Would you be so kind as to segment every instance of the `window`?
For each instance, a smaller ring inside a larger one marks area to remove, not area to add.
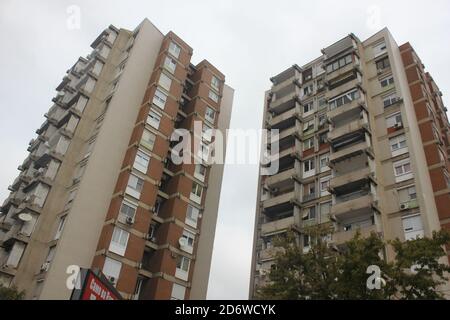
[[[214,130],[205,123],[203,123],[202,127],[202,131],[203,139],[209,142],[211,142],[212,138],[212,131]]]
[[[320,181],[320,188],[321,196],[324,196],[329,194],[328,190],[330,183],[331,176],[328,177],[322,178]]]
[[[186,230],[184,230],[181,238],[185,240],[184,241],[185,245],[180,247],[182,250],[192,254],[193,250],[194,243],[195,239],[195,235],[192,233]]]
[[[209,153],[209,149],[208,145],[207,145],[203,143],[202,142],[199,146],[198,155],[203,161],[208,161],[210,155]]]
[[[309,102],[304,104],[303,107],[303,113],[307,113],[313,110],[313,102],[311,101]]]
[[[204,181],[206,174],[206,166],[200,164],[196,164],[195,166],[194,177],[202,181]]]
[[[173,74],[175,72],[176,66],[176,61],[172,58],[167,56],[165,59],[164,63],[164,67],[171,73]]]
[[[104,274],[109,280],[114,285],[116,285],[120,274],[122,264],[118,261],[107,257],[106,256],[103,268],[103,272]]]
[[[392,105],[398,101],[398,96],[397,98],[396,93],[393,93],[383,98],[383,103],[384,107],[387,107]]]
[[[302,220],[311,220],[316,218],[316,210],[315,206],[311,206],[313,207],[306,208],[303,212]]]
[[[307,95],[305,96],[312,94],[313,90],[313,84],[309,84],[311,85],[306,86],[303,90],[304,95]]]
[[[55,240],[59,239],[63,230],[65,224],[66,218],[66,216],[62,216],[59,220],[59,222],[56,233],[54,239]]]
[[[156,138],[156,135],[153,133],[145,129],[144,129],[141,141],[141,144],[148,149],[151,150],[153,149]]]
[[[144,184],[144,180],[138,177],[133,174],[131,174],[129,178],[128,184],[126,189],[126,193],[138,199],[140,198],[141,192]]]
[[[213,76],[211,82],[211,87],[218,91],[219,91],[220,85],[220,81],[217,77]]]
[[[373,49],[374,57],[377,57],[384,53],[386,50],[386,45],[384,41],[380,43],[374,46],[373,45]]]
[[[219,99],[219,97],[216,93],[211,90],[209,92],[209,98],[215,102],[218,103]]]
[[[307,121],[303,124],[303,132],[307,132],[307,131],[315,129],[314,128],[314,119]]]
[[[190,226],[196,228],[200,210],[197,208],[189,204],[188,204],[187,208],[186,217],[185,223]]]
[[[158,84],[163,88],[168,91],[170,91],[171,84],[172,80],[166,75],[167,74],[161,73]]]
[[[48,253],[45,261],[48,263],[52,262],[54,258],[56,251],[56,246],[53,246],[49,248],[49,252]]]
[[[325,127],[323,126],[326,124],[327,118],[326,114],[320,114],[318,117],[319,128]]]
[[[389,128],[396,127],[402,127],[402,120],[401,113],[396,113],[386,118],[387,127]]]
[[[403,134],[400,135],[396,136],[389,139],[389,141],[391,149],[392,156],[396,156],[403,153],[407,152],[406,146],[407,148],[406,141],[406,136]]]
[[[376,61],[376,66],[377,70],[381,71],[389,67],[390,67],[390,63],[388,57],[387,57],[380,60]]]
[[[406,241],[413,240],[418,238],[422,238],[424,234],[422,222],[420,214],[418,215],[410,216],[402,218],[402,222],[403,226],[405,239]]]
[[[307,150],[314,147],[314,138],[310,138],[306,140],[305,140],[303,144],[304,144],[304,150]]]
[[[306,234],[304,234],[303,237],[303,246],[305,247],[309,247],[310,245],[310,236]]]
[[[314,165],[314,159],[307,159],[309,160],[305,160],[304,165],[304,173],[310,172],[314,170],[315,166]]]
[[[201,199],[203,190],[203,187],[199,184],[193,181],[192,188],[190,196],[190,199],[197,203],[201,203]]]
[[[360,93],[358,89],[353,89],[349,91],[332,99],[329,100],[330,111],[331,110],[341,106],[349,103],[359,98],[360,97]]]
[[[132,218],[130,219],[134,220],[135,214],[138,206],[126,200],[124,200],[120,209],[120,213],[123,217],[128,218]]]
[[[178,58],[181,51],[181,47],[176,44],[177,43],[171,42],[169,45],[169,53],[176,58]]]
[[[320,156],[319,160],[320,164],[320,168],[321,172],[323,172],[329,170],[328,164],[329,160],[329,155],[328,153]]]
[[[206,107],[205,115],[205,119],[210,122],[213,123],[214,123],[215,119],[215,110],[210,107]]]
[[[156,89],[153,99],[153,104],[157,106],[162,109],[164,109],[166,101],[167,101],[167,95],[160,90],[158,89]]]
[[[140,150],[138,150],[136,155],[135,160],[133,167],[137,170],[145,174],[147,171],[150,159],[150,156],[142,151]]]
[[[416,189],[414,185],[408,187],[400,189],[398,191],[399,200],[400,204],[409,203],[417,199]],[[411,207],[408,208],[412,208],[412,205]]]
[[[183,280],[187,281],[188,277],[189,267],[190,263],[190,259],[184,256],[178,254],[176,266],[176,270],[175,277],[179,278]]]
[[[393,164],[394,169],[395,181],[398,182],[404,181],[412,178],[413,177],[412,172],[412,170],[409,157],[406,159],[398,161]]]
[[[327,142],[327,132],[325,132],[319,135],[319,145],[326,144]]]
[[[318,99],[318,105],[319,109],[321,109],[327,105],[326,102],[326,101],[325,97],[321,97],[319,98]]]
[[[124,256],[126,250],[127,244],[129,237],[129,232],[117,227],[115,227],[113,233],[109,248],[109,251],[113,252],[122,256]]]
[[[394,78],[392,76],[388,76],[388,77],[381,79],[380,78],[380,83],[381,87],[386,87],[394,83]]]
[[[326,66],[327,73],[330,73],[339,69],[351,63],[352,63],[352,54],[350,54],[345,56]]]
[[[171,300],[183,300],[185,299],[185,295],[186,287],[180,285],[175,283],[173,283],[172,291],[171,296]]]
[[[151,109],[148,116],[147,121],[148,124],[156,129],[160,128],[159,127],[162,115],[154,110],[152,109]]]
[[[310,197],[307,198],[311,199],[314,195],[315,197],[315,183],[310,183],[306,185],[305,186],[305,195]]]
[[[320,222],[324,222],[329,221],[330,217],[329,215],[331,210],[331,202],[327,202],[325,203],[321,203],[320,206]]]

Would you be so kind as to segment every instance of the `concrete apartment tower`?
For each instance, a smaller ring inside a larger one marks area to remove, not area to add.
[[[225,76],[205,59],[196,65],[191,64],[192,48],[172,32],[164,35],[146,19],[133,31],[110,27],[103,31],[92,44],[93,52],[85,58],[80,58],[67,72],[57,89],[57,94],[43,124],[37,131],[38,137],[29,142],[29,155],[19,167],[21,173],[9,188],[12,192],[1,207],[0,226],[0,282],[7,286],[14,285],[26,292],[27,299],[69,299],[71,292],[66,285],[68,265],[102,270],[125,299],[205,299],[206,295],[222,178],[223,166],[216,164],[173,164],[170,155],[175,143],[169,140],[176,127],[193,131],[194,121],[201,121],[203,129],[226,129],[229,125],[234,90],[225,85]],[[205,154],[212,139],[205,133],[201,151]],[[199,159],[199,154],[191,151],[189,157]]]
[[[318,224],[334,225],[335,233],[329,236],[329,241],[337,247],[350,238],[359,230],[363,236],[376,232],[386,239],[398,238],[404,240],[431,235],[434,230],[450,227],[450,128],[440,92],[409,43],[399,47],[386,28],[362,42],[352,34],[323,49],[321,56],[301,67],[295,65],[270,79],[273,87],[266,94],[263,128],[279,129],[279,173],[269,176],[261,176],[259,180],[250,291],[250,298],[254,298],[256,288],[267,281],[267,272],[273,262],[273,238],[289,230],[293,230],[298,242],[306,253],[314,240],[305,231],[305,227]],[[389,249],[384,253],[387,260],[393,259],[393,253]]]

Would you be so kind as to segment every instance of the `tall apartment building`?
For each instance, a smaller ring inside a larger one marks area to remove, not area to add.
[[[384,29],[362,42],[353,33],[320,51],[323,55],[301,67],[295,65],[271,78],[272,88],[266,92],[263,126],[269,129],[279,129],[279,170],[277,174],[260,177],[255,226],[254,247],[251,275],[250,297],[254,297],[255,289],[267,282],[267,272],[274,260],[273,238],[290,230],[294,231],[298,242],[306,253],[314,239],[306,232],[307,227],[319,224],[334,226],[335,233],[327,240],[337,247],[352,237],[358,229],[364,237],[375,231],[385,239],[397,238],[406,240],[420,236],[431,236],[433,230],[450,227],[450,160],[450,127],[439,90],[429,74],[424,72],[424,67],[409,43],[399,47],[387,29]],[[387,260],[393,259],[393,252],[388,248],[384,254]]]
[[[108,26],[92,44],[93,51],[85,58],[81,57],[67,72],[57,89],[57,94],[43,124],[37,131],[38,137],[30,141],[29,155],[19,167],[21,173],[9,188],[12,192],[1,208],[0,282],[5,285],[16,285],[30,299],[68,299],[72,292],[66,285],[68,267],[72,265],[101,270],[125,299],[204,299],[206,295],[221,185],[223,165],[204,163],[194,151],[184,150],[200,163],[175,165],[171,160],[171,151],[175,143],[169,139],[175,128],[184,128],[192,132],[194,121],[201,121],[204,131],[211,129],[225,130],[229,125],[234,90],[225,84],[225,76],[205,59],[196,65],[191,64],[192,48],[172,32],[164,35],[146,19],[133,31]],[[205,154],[212,137],[204,134],[201,151]]]

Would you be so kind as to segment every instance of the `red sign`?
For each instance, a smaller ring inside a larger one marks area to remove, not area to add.
[[[83,293],[80,300],[119,300],[120,298],[113,292],[97,277],[92,273],[88,271],[87,278],[85,284]]]

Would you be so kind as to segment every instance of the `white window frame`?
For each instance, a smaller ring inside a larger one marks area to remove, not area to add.
[[[198,179],[203,182],[204,182],[206,176],[206,172],[207,168],[205,165],[201,164],[195,164],[194,173],[194,177]],[[203,170],[203,174],[202,172]]]
[[[140,144],[151,151],[153,149],[156,142],[156,134],[146,129],[144,129],[141,139],[141,140]],[[149,137],[153,137],[153,139],[152,143],[144,139],[146,135]]]
[[[126,251],[127,246],[130,234],[130,233],[118,227],[114,227],[113,232],[108,250],[117,254],[121,256],[124,256]]]
[[[195,241],[195,234],[187,230],[183,230],[183,232],[181,238],[183,238],[186,244],[185,246],[180,246],[180,249],[192,255]]]
[[[162,114],[151,108],[147,117],[147,124],[148,124],[154,128],[157,129],[159,129],[160,124],[162,116]]]
[[[379,80],[380,84],[381,87],[384,88],[389,86],[393,84],[394,84],[394,79],[392,75],[385,77]]]
[[[217,103],[219,102],[219,95],[212,90],[209,90],[209,92],[208,97],[213,101]]]
[[[413,171],[411,162],[410,158],[407,158],[393,163],[394,174],[396,183],[397,182],[399,182],[407,180],[413,178]],[[405,171],[405,167],[409,164],[410,171]],[[397,168],[401,168],[401,172],[399,173],[397,172]]]
[[[173,56],[178,59],[181,51],[181,47],[177,44],[175,42],[171,41],[169,45],[168,52]]]
[[[397,112],[395,113],[390,115],[386,117],[386,125],[388,128],[392,128],[396,126],[396,125],[401,126],[403,122],[401,112]]]
[[[196,207],[190,204],[187,205],[187,206],[185,223],[190,226],[194,228],[198,227],[197,226],[198,220],[200,214],[200,210]]]
[[[120,261],[113,259],[109,257],[105,257],[104,265],[102,269],[103,274],[111,281],[114,286],[116,286],[118,278],[119,278],[122,266],[122,264]]]
[[[67,215],[65,215],[60,217],[56,232],[54,239],[54,240],[58,240],[60,237],[64,228],[66,220],[67,220]]]
[[[126,189],[126,193],[131,196],[137,199],[140,199],[141,194],[145,181],[140,177],[134,174],[130,174]]]
[[[124,199],[121,204],[121,206],[119,210],[119,220],[121,220],[121,222],[126,222],[127,218],[131,218],[134,221],[136,214],[138,206],[138,205],[126,199]],[[125,206],[133,210],[133,212],[132,216],[129,215],[123,212],[123,207]]]
[[[152,103],[161,109],[164,109],[166,104],[168,95],[158,88],[155,91],[154,97],[153,98]]]
[[[169,56],[166,56],[165,60],[164,61],[164,67],[172,74],[174,74],[176,69],[177,64],[176,60]]]
[[[208,106],[206,106],[205,113],[205,119],[211,123],[214,124],[216,112],[214,109]],[[210,115],[212,112],[212,116]]]
[[[199,204],[201,204],[202,197],[203,193],[203,188],[200,184],[196,182],[192,182],[192,187],[190,195],[190,200],[191,200]]]
[[[389,139],[389,143],[392,156],[394,157],[404,153],[408,152],[407,140],[405,134],[400,134]],[[403,144],[404,142],[404,146],[400,146]]]
[[[175,277],[185,281],[189,280],[188,279],[190,266],[191,260],[185,256],[179,255],[176,262],[176,268]],[[179,265],[180,262],[180,267]]]
[[[145,174],[147,173],[148,168],[150,161],[150,155],[140,149],[139,148],[136,154],[135,159],[133,166],[133,168]]]
[[[161,73],[158,81],[158,85],[160,86],[168,92],[170,92],[170,88],[171,86],[172,80],[169,76],[162,72]]]

